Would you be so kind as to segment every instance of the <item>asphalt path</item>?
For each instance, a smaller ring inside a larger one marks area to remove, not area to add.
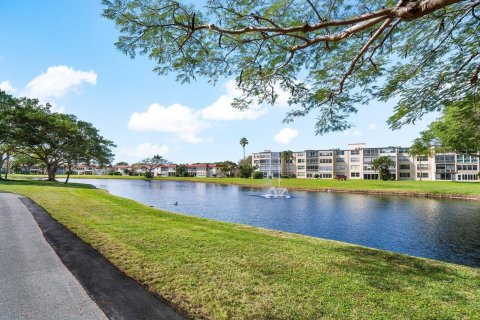
[[[120,319],[186,319],[170,307],[167,302],[151,294],[135,281],[124,274],[99,253],[55,220],[42,208],[29,199],[12,194],[0,193],[0,319]]]
[[[106,319],[105,315],[72,274],[64,265],[52,248],[43,237],[42,232],[29,211],[16,195],[0,192],[0,319],[96,319]]]

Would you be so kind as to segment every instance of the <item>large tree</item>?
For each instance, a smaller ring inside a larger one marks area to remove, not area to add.
[[[455,102],[447,106],[443,115],[429,125],[428,129],[422,132],[420,137],[414,141],[414,145],[418,144],[424,147],[432,145],[436,146],[435,151],[467,153],[478,156],[478,152],[480,149],[480,102],[471,96],[466,99],[461,101]]]
[[[105,7],[103,15],[117,24],[121,33],[116,45],[121,51],[133,57],[138,54],[148,55],[155,63],[155,71],[161,75],[174,71],[182,83],[201,76],[214,82],[223,77],[234,77],[243,95],[234,101],[234,107],[245,108],[253,101],[275,104],[280,90],[290,93],[289,102],[296,107],[287,114],[285,121],[289,122],[312,111],[317,110],[316,132],[320,134],[331,131],[345,130],[351,126],[347,116],[357,111],[357,106],[373,99],[388,100],[395,97],[397,101],[394,114],[388,120],[392,128],[398,128],[407,123],[412,123],[429,111],[441,110],[453,101],[461,101],[478,88],[480,68],[480,0],[367,0],[363,1],[323,0],[209,0],[202,6],[191,5],[192,1],[154,0],[103,0]]]
[[[245,154],[245,148],[248,143],[249,143],[247,139],[248,138],[242,137],[239,142],[240,146],[241,145],[243,149],[243,159],[245,160],[246,155]]]
[[[286,175],[290,177],[290,168],[291,162],[292,164],[295,159],[295,157],[292,151],[291,150],[287,150],[282,152],[281,157],[284,162],[286,165]]]
[[[94,162],[98,164],[109,163],[113,155],[110,148],[115,146],[112,142],[99,135],[97,130],[89,122],[78,121],[75,116],[66,114],[52,113],[48,104],[44,105],[35,99],[19,98],[11,119],[13,131],[13,140],[18,147],[18,151],[43,162],[46,167],[49,181],[54,181],[57,170],[62,166],[67,166],[69,170],[76,164],[80,162],[87,163]]]
[[[145,170],[145,177],[148,178],[153,178],[154,174],[153,173],[154,170],[162,166],[163,165],[168,163],[168,161],[161,156],[157,154],[150,158],[147,158],[141,161],[141,165]]]
[[[379,172],[379,179],[384,180],[386,180],[385,181],[390,179],[390,168],[394,166],[395,162],[388,156],[381,156],[372,160],[371,164],[374,169],[375,170]]]
[[[5,171],[5,179],[8,175],[8,166],[11,155],[14,151],[16,146],[13,140],[13,136],[14,132],[13,123],[14,111],[17,105],[18,101],[17,99],[1,90],[0,91],[0,172],[6,162]],[[2,177],[0,174],[0,180]]]

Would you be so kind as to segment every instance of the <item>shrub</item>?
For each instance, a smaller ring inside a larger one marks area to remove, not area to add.
[[[314,177],[315,179],[319,179],[320,175],[319,174],[315,174]]]
[[[154,176],[152,172],[145,172],[144,177],[148,179],[152,179]]]
[[[255,179],[263,179],[263,173],[259,171],[255,171],[254,173],[253,171],[252,178]]]

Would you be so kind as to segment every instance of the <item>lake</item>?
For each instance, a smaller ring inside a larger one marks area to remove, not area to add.
[[[245,187],[191,182],[96,179],[71,179],[72,182],[87,183],[108,191],[114,195],[132,199],[157,208],[222,221],[231,222],[301,234],[316,237],[337,240],[400,253],[452,262],[476,267],[480,267],[480,203],[473,201],[415,198],[411,197],[314,192],[290,191],[291,199],[268,199],[261,197],[267,190]]]

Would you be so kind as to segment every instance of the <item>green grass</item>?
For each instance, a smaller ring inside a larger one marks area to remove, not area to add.
[[[323,191],[329,190],[333,191],[344,192],[386,193],[411,195],[465,197],[474,198],[480,200],[480,182],[463,182],[441,181],[391,181],[369,180],[353,180],[341,181],[326,179],[281,179],[281,186],[287,188],[300,190]],[[155,178],[159,180],[187,181],[212,183],[231,184],[256,187],[269,187],[278,185],[278,180],[274,179],[254,179],[232,178]],[[77,178],[138,179],[144,179],[143,177],[115,176],[84,176],[72,176],[72,178]],[[12,175],[13,178],[39,177],[45,176],[32,176]]]
[[[214,221],[157,210],[130,200],[113,196],[104,191],[78,184],[68,185],[44,182],[9,181],[0,183],[0,190],[28,196],[42,206],[55,218],[97,249],[124,272],[170,302],[177,308],[194,318],[225,319],[462,319],[480,319],[480,269],[473,268],[386,252],[338,242]]]

